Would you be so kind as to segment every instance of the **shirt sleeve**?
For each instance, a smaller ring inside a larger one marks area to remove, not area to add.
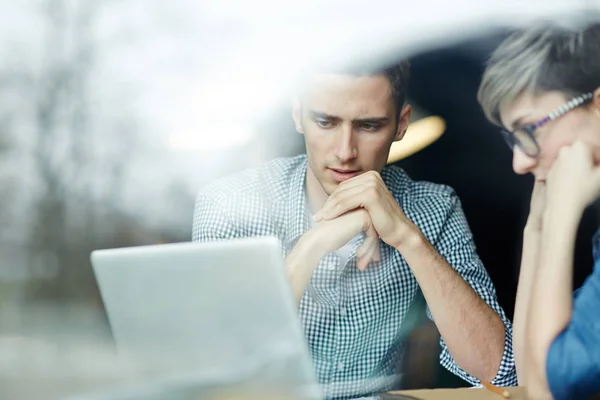
[[[456,194],[452,191],[449,211],[438,238],[434,244],[440,254],[490,307],[501,317],[505,328],[505,337],[504,352],[499,369],[492,383],[499,386],[517,386],[517,380],[512,343],[512,326],[498,302],[494,286],[477,253],[470,229],[458,198]],[[457,365],[450,353],[442,337],[440,341],[441,346],[440,363],[451,372],[474,385],[481,384],[478,379],[470,375]],[[429,307],[427,307],[427,315],[433,321]]]
[[[600,392],[600,269],[597,263],[595,270],[578,291],[574,301],[571,320],[566,328],[553,341],[548,351],[546,365],[546,372],[550,390],[555,400],[585,399]]]
[[[205,193],[200,192],[196,198],[194,210],[192,234],[192,242],[202,242],[229,239],[235,238],[239,236],[235,227],[222,208],[224,203]]]

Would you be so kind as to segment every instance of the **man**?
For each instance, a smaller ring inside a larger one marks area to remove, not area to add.
[[[304,136],[307,155],[275,160],[258,169],[247,171],[210,185],[199,193],[195,209],[193,241],[203,241],[263,235],[279,236],[286,257],[285,262],[292,289],[299,303],[299,312],[319,380],[323,383],[328,397],[346,397],[370,394],[390,389],[396,380],[395,371],[402,352],[401,328],[411,304],[421,290],[442,337],[441,363],[452,372],[474,384],[485,379],[499,385],[516,384],[511,341],[511,326],[497,302],[494,288],[475,251],[474,243],[458,199],[450,188],[423,182],[413,182],[399,167],[385,167],[392,142],[401,140],[407,129],[411,114],[411,105],[404,105],[409,69],[407,62],[370,74],[313,72],[293,103],[293,118],[297,131]]]
[[[503,135],[513,151],[513,170],[519,174],[533,173],[535,180],[529,216],[523,234],[523,250],[514,316],[515,334],[515,356],[520,385],[526,386],[530,399],[586,399],[600,390],[600,229],[593,239],[595,265],[593,272],[573,297],[573,259],[578,227],[585,209],[598,199],[600,192],[600,23],[596,22],[577,30],[557,25],[536,25],[508,37],[493,54],[486,68],[479,91],[479,100],[488,119],[503,128]]]

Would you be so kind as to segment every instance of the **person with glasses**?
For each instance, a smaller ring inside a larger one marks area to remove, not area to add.
[[[573,295],[573,263],[576,234],[584,210],[596,200],[600,193],[600,23],[592,23],[580,30],[549,24],[538,26],[512,34],[494,51],[486,67],[479,90],[478,99],[488,119],[503,128],[502,134],[513,152],[513,170],[519,174],[533,173],[535,180],[528,219],[524,229],[522,257],[514,316],[514,351],[519,384],[526,386],[530,399],[585,399],[600,391],[600,229],[594,237],[594,271]]]

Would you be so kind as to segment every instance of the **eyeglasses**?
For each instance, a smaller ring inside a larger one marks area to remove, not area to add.
[[[513,150],[515,146],[516,146],[528,156],[536,159],[539,156],[540,150],[539,144],[535,137],[535,130],[541,127],[547,123],[556,119],[564,115],[570,111],[586,103],[593,98],[593,93],[587,93],[573,99],[568,102],[564,105],[549,114],[535,123],[520,127],[512,132],[503,129],[501,132],[508,146]]]

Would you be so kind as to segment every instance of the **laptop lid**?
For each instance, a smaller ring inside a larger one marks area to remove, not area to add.
[[[308,398],[322,398],[297,314],[297,306],[287,282],[281,250],[277,239],[268,236],[197,244],[186,243],[93,251],[91,260],[119,353],[140,361],[147,370],[202,376],[221,376],[228,380],[246,377],[269,387],[303,387]]]

